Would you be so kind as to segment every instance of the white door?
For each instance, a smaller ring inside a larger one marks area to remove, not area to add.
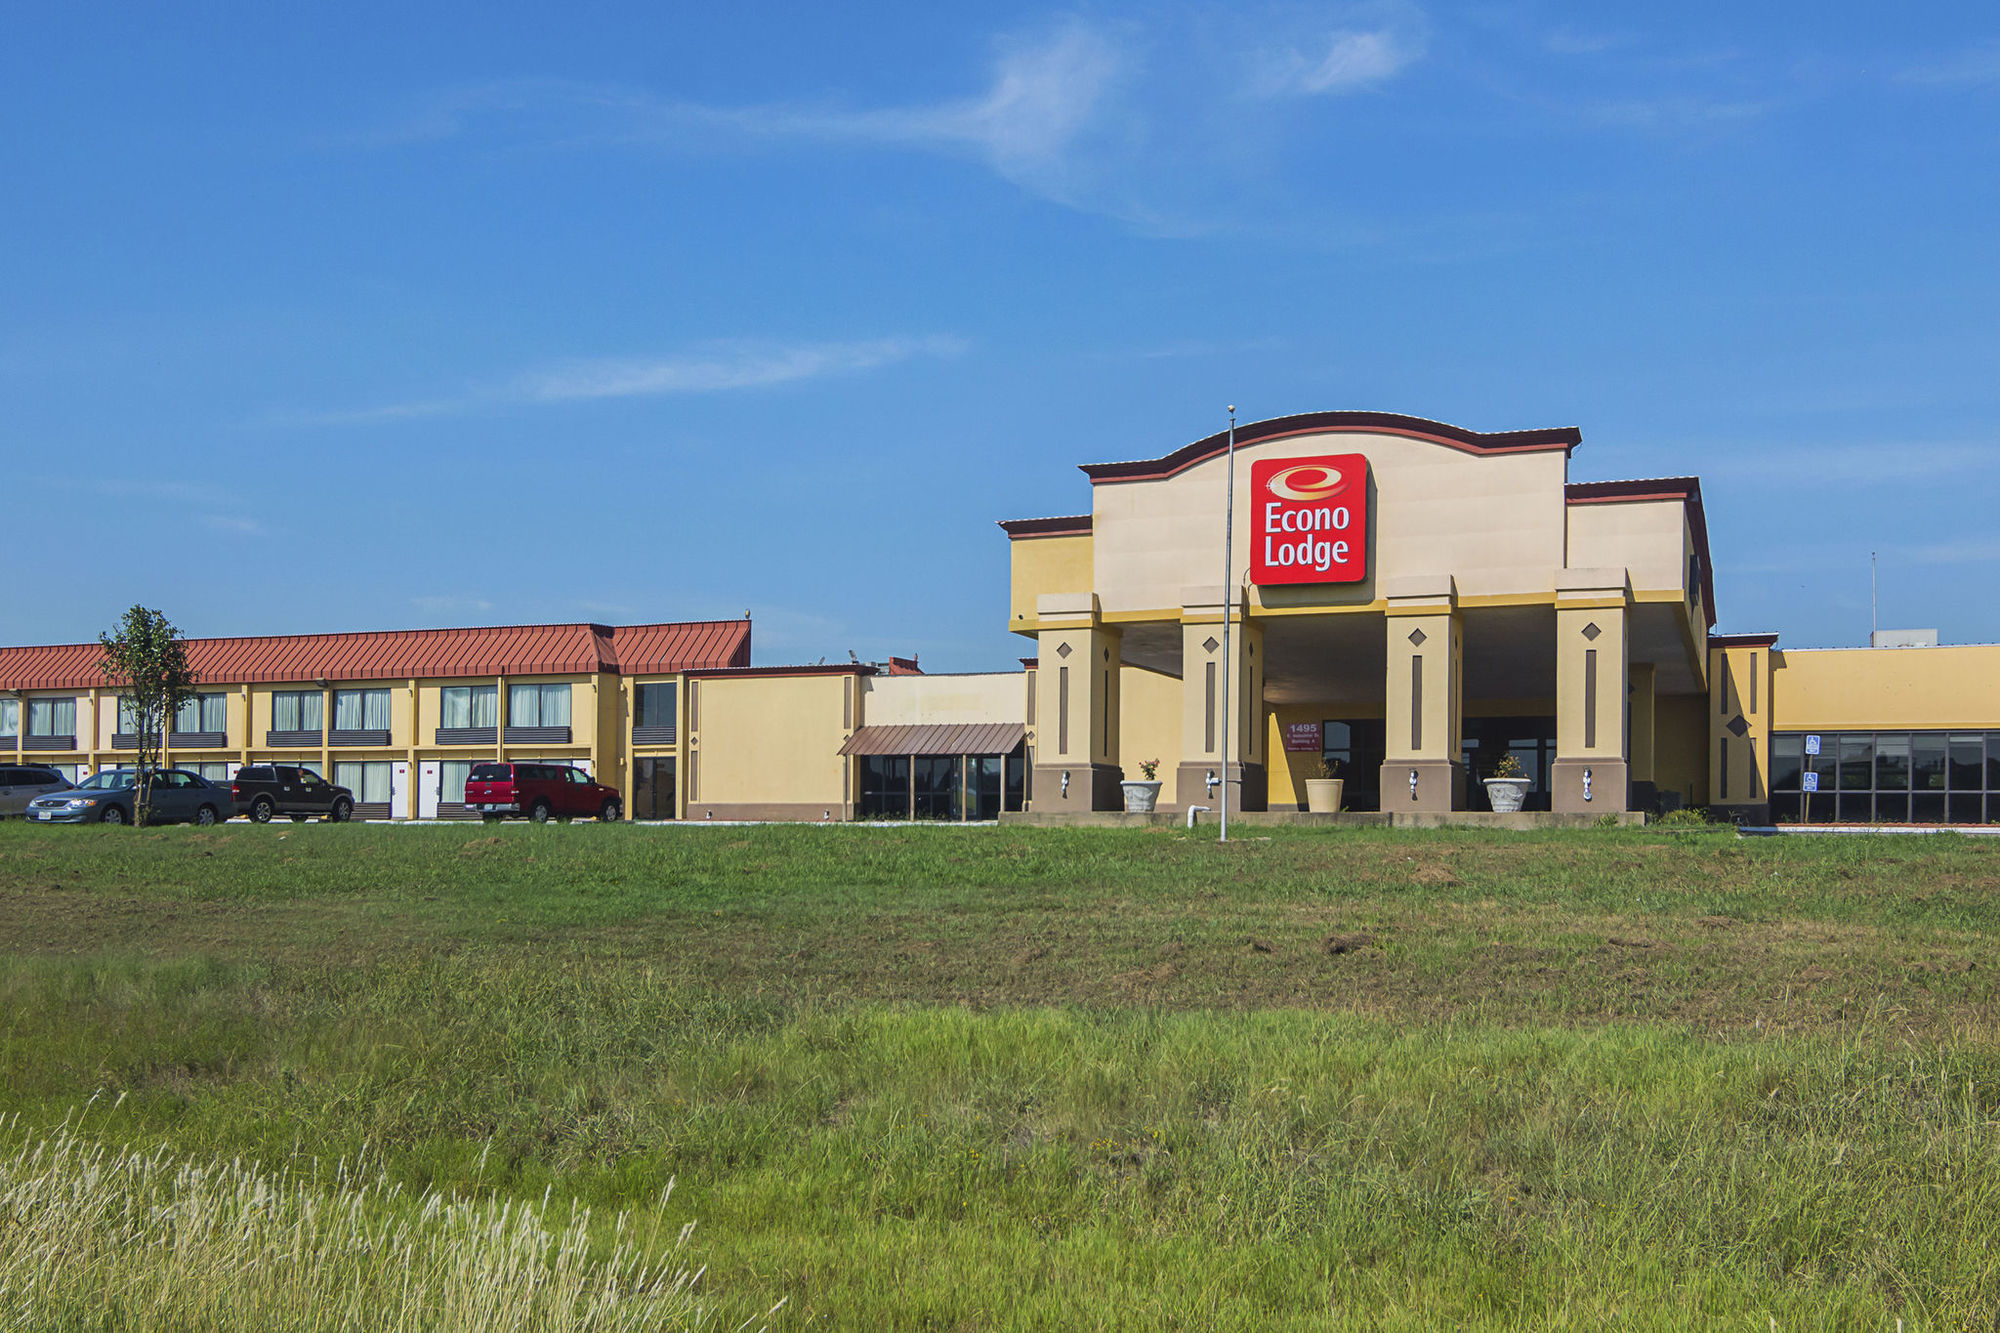
[[[419,818],[432,819],[437,818],[442,780],[441,761],[421,761],[418,788]]]
[[[393,762],[391,775],[390,816],[394,819],[405,819],[409,817],[409,764],[405,762]]]

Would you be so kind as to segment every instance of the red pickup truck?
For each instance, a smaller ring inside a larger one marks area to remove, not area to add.
[[[479,814],[487,823],[514,816],[524,816],[540,824],[554,818],[594,817],[606,823],[622,819],[622,802],[616,789],[593,782],[583,770],[559,763],[493,762],[474,765],[469,773],[464,799],[467,810]]]

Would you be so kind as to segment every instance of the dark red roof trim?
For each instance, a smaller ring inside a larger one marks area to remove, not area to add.
[[[1776,633],[1751,633],[1749,634],[1719,635],[1711,634],[1708,638],[1709,648],[1756,647],[1768,648],[1775,646],[1780,636]]]
[[[1565,485],[1566,504],[1610,503],[1655,500],[1680,500],[1687,506],[1690,525],[1699,560],[1707,627],[1712,628],[1716,620],[1713,574],[1708,535],[1699,479],[1693,476],[1572,483]]]
[[[1476,432],[1444,423],[1395,413],[1356,411],[1332,411],[1293,415],[1240,425],[1235,432],[1238,448],[1297,435],[1323,433],[1370,433],[1395,435],[1441,444],[1470,453],[1485,455],[1572,449],[1582,441],[1579,428],[1567,427],[1493,433]],[[1094,483],[1148,480],[1168,477],[1226,451],[1229,437],[1227,430],[1204,438],[1158,459],[1080,465]]]
[[[1012,538],[1081,535],[1092,533],[1093,521],[1091,514],[1080,515],[998,521],[998,525]]]

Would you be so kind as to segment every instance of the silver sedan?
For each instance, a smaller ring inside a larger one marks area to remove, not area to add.
[[[101,771],[69,790],[40,797],[30,803],[26,813],[30,821],[48,823],[104,822],[117,824],[133,822],[136,796],[135,774],[129,770]],[[235,810],[230,789],[187,771],[170,769],[154,773],[148,808],[149,823],[187,822],[208,826],[228,817]]]

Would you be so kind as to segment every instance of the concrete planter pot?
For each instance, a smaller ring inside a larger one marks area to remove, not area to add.
[[[1130,813],[1152,813],[1155,809],[1163,782],[1156,780],[1129,780],[1121,782],[1125,812]]]
[[[1530,779],[1522,778],[1488,778],[1483,781],[1487,791],[1490,807],[1495,813],[1509,813],[1518,812],[1531,785]]]
[[[1309,813],[1337,813],[1340,809],[1344,786],[1344,779],[1332,778],[1307,778],[1304,783],[1306,792],[1306,808]]]

